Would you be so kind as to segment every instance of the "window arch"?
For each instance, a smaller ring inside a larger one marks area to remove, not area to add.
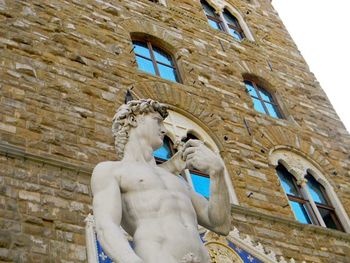
[[[247,37],[252,41],[254,41],[253,37],[248,28],[241,15],[236,11],[234,12],[230,11],[235,9],[225,7],[222,12],[218,12],[205,0],[201,0],[201,4],[210,26],[217,30],[223,31],[229,34],[237,40],[240,41]],[[243,23],[243,28],[242,26]]]
[[[342,231],[350,232],[350,221],[340,201],[334,191],[332,186],[328,182],[317,167],[309,161],[298,154],[282,148],[278,148],[271,153],[269,157],[271,163],[276,166],[276,171],[282,187],[288,198],[290,206],[298,221],[302,223],[319,225],[325,227]],[[295,200],[298,204],[290,203]],[[308,217],[310,222],[304,218]]]
[[[265,89],[260,85],[253,81],[249,80],[244,80],[244,83],[246,87],[246,89],[252,100],[253,101],[254,109],[259,112],[270,116],[276,118],[283,118],[283,117],[274,97]]]
[[[167,52],[153,44],[152,42],[148,41],[133,40],[132,42],[137,64],[139,69],[150,74],[155,75],[168,80],[176,82],[180,82],[178,70],[171,55],[170,56]]]
[[[199,139],[204,142],[204,144],[216,153],[219,154],[219,150],[212,138],[196,123],[183,115],[171,110],[168,110],[169,114],[167,118],[163,121],[167,131],[163,146],[155,151],[154,154],[158,163],[163,162],[171,157],[176,151],[174,146],[180,142],[184,142],[190,139]],[[207,198],[210,196],[210,179],[208,175],[196,170],[186,170],[184,172],[183,177],[195,191]],[[225,170],[225,181],[228,188],[231,203],[238,204],[238,200],[234,191],[230,177],[226,169]],[[164,158],[166,155],[168,158]]]

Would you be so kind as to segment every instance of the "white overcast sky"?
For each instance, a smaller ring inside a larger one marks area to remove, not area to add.
[[[350,0],[272,0],[272,3],[287,29],[291,35],[315,76],[327,94],[333,106],[350,133],[350,29]]]

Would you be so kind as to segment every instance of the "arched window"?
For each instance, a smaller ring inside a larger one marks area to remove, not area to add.
[[[207,17],[209,25],[215,29],[226,32],[227,33],[233,36],[236,40],[241,41],[245,36],[244,32],[240,24],[238,19],[229,11],[226,9],[221,13],[216,13],[215,9],[211,6],[205,0],[201,0],[201,3],[204,11]]]
[[[134,51],[136,58],[137,64],[139,69],[150,74],[159,76],[165,79],[176,82],[180,82],[177,69],[173,61],[172,57],[163,50],[155,46],[149,41],[133,41]]]
[[[244,82],[247,90],[253,101],[254,109],[257,111],[273,117],[276,118],[282,118],[282,114],[279,110],[279,108],[272,95],[262,87],[254,82],[249,80],[245,80]]]
[[[350,220],[332,185],[330,184],[317,166],[317,163],[312,163],[300,154],[281,147],[270,153],[269,157],[270,163],[276,166],[276,171],[284,191],[289,199],[289,203],[298,221],[302,223],[309,223],[350,233]],[[298,202],[296,204],[291,202]]]
[[[227,25],[229,31],[228,33],[232,35],[235,39],[240,41],[241,40],[245,37],[244,33],[236,17],[231,14],[226,8],[223,13],[223,16]]]
[[[313,223],[317,219],[313,215],[310,203],[306,200],[304,198],[300,188],[297,183],[293,175],[291,175],[283,165],[279,164],[276,168],[277,174],[283,188],[289,200],[289,203],[296,218],[300,222],[305,224],[309,224]]]
[[[221,20],[220,16],[216,14],[215,9],[209,5],[206,1],[202,0],[201,1],[201,3],[208,20],[209,25],[215,29],[219,30],[224,31],[224,27]]]
[[[304,179],[307,179],[307,188],[310,194],[310,195],[314,202],[319,212],[326,227],[343,231],[343,228],[337,216],[336,215],[334,207],[331,204],[330,200],[329,200],[325,189],[321,184],[317,182],[313,176],[309,173],[308,172]]]
[[[161,163],[171,158],[172,155],[176,153],[175,144],[188,141],[190,139],[199,139],[206,144],[205,145],[218,154],[219,150],[214,142],[211,138],[199,125],[182,115],[172,110],[168,110],[169,116],[164,120],[164,124],[167,130],[167,136],[164,137],[164,142],[163,146],[153,152],[157,162],[157,163]],[[186,169],[182,175],[182,176],[196,192],[207,198],[210,198],[210,178],[208,175],[196,170],[190,170]],[[234,191],[230,177],[225,168],[225,173],[224,175],[230,198],[231,203],[238,204],[237,198]]]

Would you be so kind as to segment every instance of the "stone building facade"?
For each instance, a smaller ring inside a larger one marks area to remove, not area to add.
[[[125,1],[119,0],[40,0],[22,1],[0,0],[0,200],[0,262],[87,262],[84,219],[91,211],[90,177],[93,168],[99,161],[116,159],[110,123],[116,108],[123,103],[125,91],[130,88],[136,97],[154,99],[168,104],[172,111],[182,115],[200,127],[209,136],[224,160],[231,183],[232,225],[238,229],[242,236],[249,235],[253,243],[260,242],[266,251],[274,251],[280,261],[293,259],[297,262],[350,262],[350,136],[288,33],[269,0],[214,0],[206,2],[215,10],[218,19],[226,20],[223,14],[226,9],[236,18],[242,31],[242,40],[229,35],[230,23],[222,23],[219,30],[211,28],[200,0]],[[309,171],[325,189],[342,227],[342,231],[316,225],[299,223],[294,215],[276,171],[276,166],[281,163],[296,179],[299,186],[307,183],[302,177]],[[133,40],[148,42],[166,51],[174,62],[179,81],[171,81],[142,71],[136,59]],[[258,112],[243,80],[249,80],[264,87],[274,99],[281,116],[277,118]]]

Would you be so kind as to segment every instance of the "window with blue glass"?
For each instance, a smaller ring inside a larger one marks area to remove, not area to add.
[[[191,180],[191,184],[196,192],[200,194],[206,198],[209,198],[210,194],[210,180],[209,176],[199,171],[192,169],[194,170],[187,170],[189,177],[186,179]],[[165,136],[163,144],[160,148],[153,152],[153,154],[156,160],[157,164],[159,164],[169,160],[176,151],[175,150],[172,142],[169,137]],[[185,142],[190,139],[198,139],[197,137],[191,134],[188,134],[186,138],[183,141]]]
[[[190,173],[193,186],[195,191],[205,197],[208,198],[210,197],[210,180],[209,176],[198,171],[194,170],[190,170]]]
[[[229,32],[227,32],[235,38],[235,39],[240,41],[241,40],[245,37],[244,34],[244,33],[236,17],[231,14],[226,8],[223,13],[224,18],[229,30]]]
[[[141,41],[133,41],[134,51],[136,57],[136,61],[139,69],[150,74],[158,76],[168,80],[176,82],[180,82],[177,69],[174,63],[172,57],[168,53],[161,49],[153,45],[148,41],[145,42]]]
[[[222,16],[216,13],[215,9],[211,6],[204,0],[200,0],[204,11],[208,20],[209,25],[213,28],[217,30],[223,31],[230,34],[232,36],[237,40],[240,41],[244,38],[245,38],[245,35],[243,31],[237,18],[233,15],[226,9],[224,9]]]
[[[201,3],[208,20],[209,25],[213,28],[217,30],[224,31],[224,27],[220,18],[216,13],[214,8],[209,5],[206,1],[202,0],[201,1]]]
[[[283,165],[279,164],[276,169],[278,177],[281,183],[283,189],[288,197],[290,206],[296,218],[300,223],[309,224],[315,224],[316,220],[313,214],[310,203],[304,199],[299,187],[296,182],[295,178],[288,171]]]
[[[312,175],[308,173],[305,177],[307,180],[307,187],[310,194],[326,226],[328,228],[344,231],[342,226],[337,216],[336,215],[335,210],[328,198],[326,191],[323,186],[319,183],[317,181]]]
[[[247,92],[248,92],[252,99],[254,107],[255,110],[259,112],[270,116],[276,118],[282,118],[282,115],[277,104],[274,99],[272,95],[259,85],[254,82],[249,80],[245,80],[244,82],[246,87]]]

